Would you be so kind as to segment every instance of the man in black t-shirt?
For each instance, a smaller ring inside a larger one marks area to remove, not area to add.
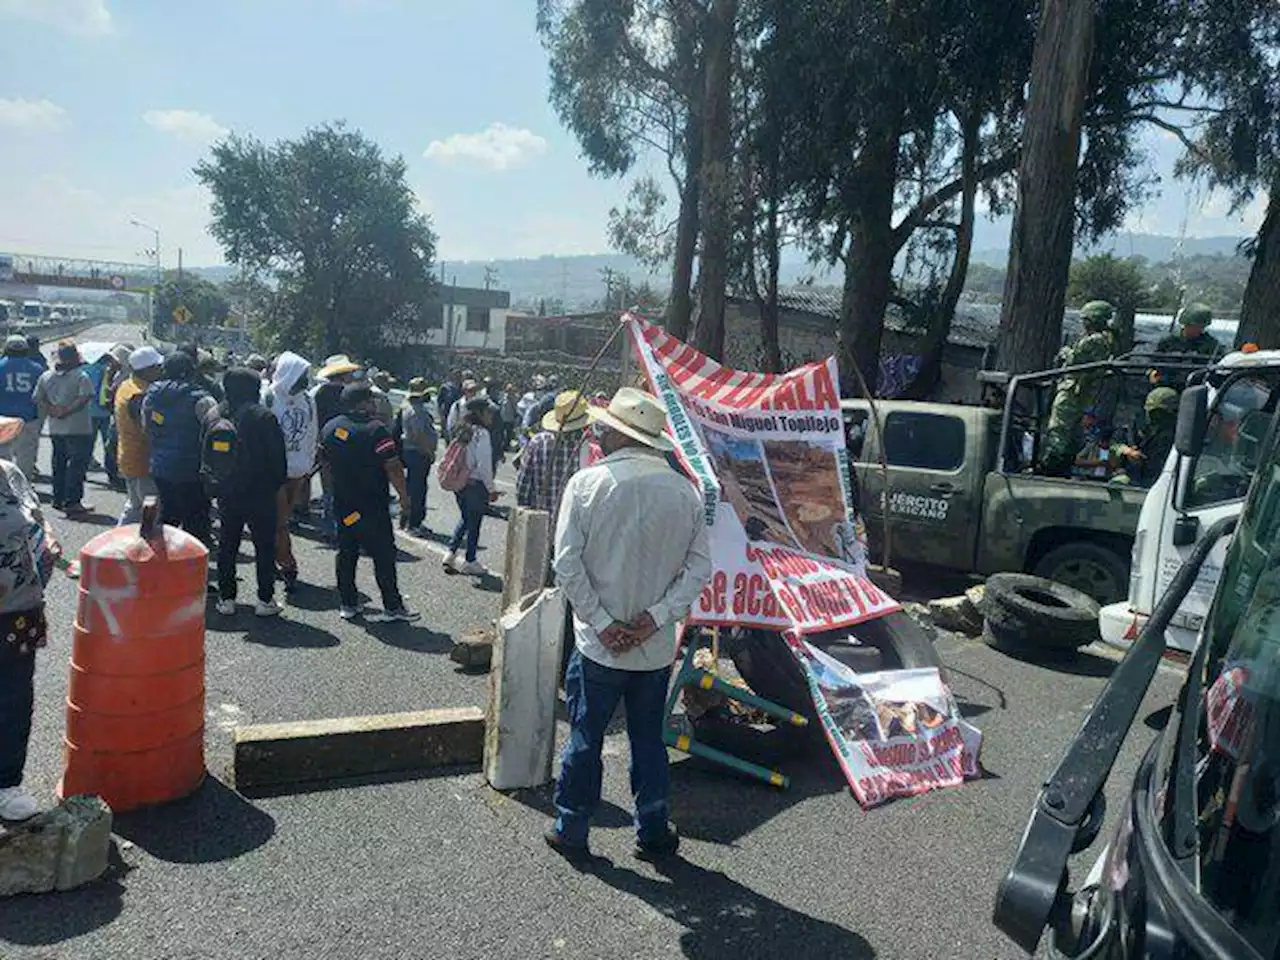
[[[383,603],[383,611],[368,614],[368,622],[416,621],[421,615],[407,609],[398,590],[395,537],[390,514],[389,487],[394,487],[404,509],[409,504],[403,470],[395,442],[385,425],[374,418],[374,395],[368,384],[346,385],[341,398],[346,412],[333,418],[324,426],[320,441],[321,466],[329,478],[338,543],[336,575],[343,619],[352,620],[364,614],[354,579],[362,548],[373,559],[376,577]]]

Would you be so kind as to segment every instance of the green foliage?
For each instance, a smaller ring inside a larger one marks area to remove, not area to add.
[[[168,271],[156,289],[155,305],[157,333],[161,335],[171,332],[176,333],[182,329],[175,324],[174,313],[181,305],[192,314],[191,325],[214,326],[222,325],[231,308],[220,286],[189,272]]]
[[[1122,259],[1107,253],[1076,261],[1071,266],[1067,295],[1068,305],[1077,308],[1090,301],[1106,301],[1118,310],[1138,311],[1147,307],[1150,299],[1150,289],[1137,261],[1133,259]]]
[[[666,214],[666,199],[657,181],[652,176],[642,176],[633,182],[628,192],[627,204],[622,208],[614,207],[609,211],[607,230],[611,246],[619,252],[632,256],[650,268],[668,263],[672,255],[674,240],[673,224]]]
[[[211,156],[196,168],[197,178],[213,192],[211,232],[225,248],[229,262],[242,266],[251,276],[272,275],[276,286],[260,318],[260,329],[275,343],[318,356],[339,352],[369,355],[393,349],[425,325],[422,309],[433,292],[432,263],[435,241],[428,219],[417,211],[414,195],[406,182],[403,158],[386,159],[376,144],[338,123],[309,130],[300,139],[269,144],[235,135],[213,147]]]

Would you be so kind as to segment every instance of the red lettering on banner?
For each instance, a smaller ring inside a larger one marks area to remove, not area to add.
[[[742,373],[738,382],[716,401],[722,405],[741,409],[744,405],[743,400],[755,390],[763,378],[763,375],[750,373]]]
[[[705,359],[702,354],[687,344],[677,341],[679,348],[671,355],[667,364],[667,371],[673,383],[679,386],[685,383],[701,370]]]
[[[829,409],[834,411],[839,409],[839,400],[837,392],[831,378],[828,364],[822,364],[817,367],[813,377],[814,397],[814,409]]]
[[[690,392],[692,396],[699,397],[708,401],[712,401],[725,385],[730,382],[735,375],[735,371],[724,367],[720,367],[709,374],[691,388]]]
[[[705,614],[724,614],[727,607],[726,601],[727,575],[722,571],[717,571],[709,583],[704,587],[700,597],[700,609]]]

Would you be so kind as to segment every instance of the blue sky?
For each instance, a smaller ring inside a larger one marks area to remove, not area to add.
[[[190,264],[221,263],[221,252],[207,233],[207,198],[189,171],[227,129],[269,140],[299,135],[307,126],[342,118],[409,163],[409,179],[440,237],[440,256],[447,261],[606,251],[606,211],[624,198],[626,183],[593,179],[547,103],[547,62],[534,28],[533,0],[0,0],[0,31],[6,56],[0,59],[0,250],[138,261],[151,240],[129,221],[134,217],[160,227],[167,265],[181,245]],[[1190,235],[1252,233],[1261,219],[1261,205],[1232,217],[1221,197],[1204,197],[1175,184],[1127,224],[1143,232],[1177,233],[1185,212]],[[1178,150],[1166,136],[1151,134],[1157,170],[1167,170]]]

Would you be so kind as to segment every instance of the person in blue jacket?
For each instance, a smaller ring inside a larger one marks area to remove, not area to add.
[[[0,447],[0,458],[12,460],[28,480],[34,480],[41,422],[34,396],[34,389],[46,367],[30,356],[29,344],[21,335],[11,335],[5,340],[3,355],[0,359],[0,416],[23,420],[23,427],[19,435],[11,442]]]
[[[217,413],[217,401],[197,383],[195,363],[187,353],[178,351],[166,358],[163,377],[148,388],[142,403],[143,424],[149,440],[151,474],[159,494],[162,524],[184,529],[207,546],[211,545],[210,499],[201,477],[201,462],[205,427]]]

